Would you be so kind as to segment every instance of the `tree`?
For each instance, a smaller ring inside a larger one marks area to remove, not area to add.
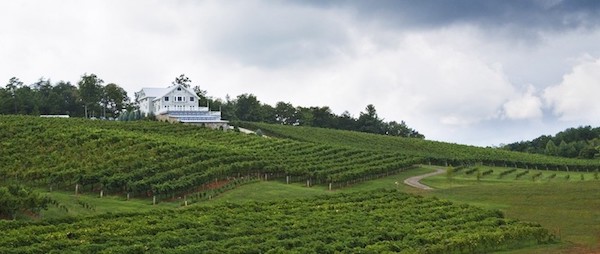
[[[335,128],[337,129],[350,130],[357,130],[357,121],[348,111],[344,111],[340,116],[336,116],[336,121],[335,119],[336,124]]]
[[[126,91],[121,87],[113,83],[108,83],[103,89],[103,97],[102,101],[105,109],[108,110],[109,114],[114,118],[121,114],[121,113],[130,99],[129,98]]]
[[[14,111],[13,106],[13,101],[12,103],[13,98],[12,95],[8,89],[3,89],[5,88],[0,87],[0,114],[9,114]]]
[[[557,155],[558,151],[558,149],[554,142],[551,140],[549,140],[546,145],[545,152],[547,155],[551,155],[553,156]]]
[[[16,109],[18,109],[15,114],[40,114],[36,102],[36,92],[28,86],[21,86],[15,90],[14,94]]]
[[[579,156],[580,158],[589,159],[593,159],[596,155],[598,152],[597,148],[595,147],[591,144],[590,144],[580,150]]]
[[[235,113],[236,109],[236,101],[230,99],[229,95],[226,95],[225,100],[224,102],[219,99],[217,99],[215,104],[218,104],[221,110],[221,112],[222,118],[230,121],[234,121],[239,120],[236,115]]]
[[[246,121],[252,121],[256,122],[262,120],[261,113],[261,105],[257,98],[252,94],[242,94],[237,97],[235,111],[236,115],[239,120]]]
[[[312,126],[317,127],[328,128],[332,128],[334,125],[334,116],[329,107],[325,106],[326,107],[311,107],[310,109],[312,112],[313,119],[312,124]]]
[[[95,112],[99,111],[100,105],[101,100],[103,96],[103,92],[102,85],[104,81],[100,79],[94,74],[89,74],[91,75],[84,74],[81,79],[78,83],[79,92],[79,96],[84,106],[84,113],[86,118],[90,117],[89,112],[91,110],[93,117]]]
[[[52,103],[57,104],[58,112],[55,114],[64,114],[72,116],[77,116],[79,117],[84,116],[84,112],[82,110],[83,105],[79,97],[79,93],[78,89],[69,82],[60,81],[52,88],[52,92],[56,97],[56,101]]]
[[[53,100],[55,96],[53,94],[52,89],[52,85],[49,79],[45,80],[44,78],[40,78],[37,83],[31,84],[34,91],[34,97],[28,99],[33,101],[34,107],[34,111],[36,111],[40,114],[45,115],[49,114],[53,114],[56,110],[57,112],[56,105]]]
[[[578,154],[573,144],[574,143],[567,143],[563,140],[558,147],[558,156],[566,157],[571,158],[576,157]]]
[[[365,108],[366,112],[361,112],[359,117],[357,121],[357,126],[359,131],[371,133],[381,134],[385,134],[385,132],[383,124],[383,120],[378,117],[375,107],[371,104],[370,104]]]
[[[416,131],[408,127],[404,121],[402,121],[399,123],[392,121],[393,122],[386,123],[384,124],[385,130],[386,135],[395,136],[405,137],[420,138],[424,138],[424,136]]]
[[[10,93],[13,107],[14,110],[13,113],[16,114],[18,113],[18,108],[16,94],[17,89],[23,86],[23,82],[21,82],[18,78],[14,77],[12,77],[9,81],[9,82],[6,86],[6,90]]]
[[[313,126],[313,122],[314,118],[312,110],[309,108],[298,106],[296,110],[295,118],[297,119],[297,124],[303,126]]]
[[[193,90],[199,98],[198,103],[199,106],[203,106],[208,104],[212,104],[207,95],[207,91],[206,90],[202,90],[199,86],[194,86]]]
[[[260,108],[261,120],[262,121],[268,123],[277,123],[275,110],[276,109],[271,106],[267,104],[262,104]]]
[[[175,81],[172,82],[173,85],[180,85],[186,88],[190,88],[191,79],[186,76],[184,75],[186,74],[181,74],[180,76],[175,78]]]
[[[277,102],[275,108],[275,121],[278,123],[286,125],[292,125],[296,123],[297,123],[297,118],[295,117],[296,113],[296,109],[294,107],[291,103],[279,102]]]

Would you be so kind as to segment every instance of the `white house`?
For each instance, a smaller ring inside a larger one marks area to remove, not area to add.
[[[203,107],[199,106],[199,98],[193,90],[180,85],[176,85],[165,88],[144,88],[135,94],[137,99],[140,112],[144,114],[154,114],[160,120],[166,120],[172,122],[179,122],[202,125],[214,128],[219,128],[228,129],[228,122],[221,119],[221,111],[210,111],[208,107]]]

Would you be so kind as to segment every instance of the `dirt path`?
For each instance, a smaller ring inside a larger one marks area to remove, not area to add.
[[[431,190],[434,189],[430,187],[421,183],[420,184],[420,180],[426,177],[437,175],[447,172],[443,169],[438,169],[434,172],[422,175],[411,177],[404,180],[404,183],[410,186],[421,189],[426,190]]]

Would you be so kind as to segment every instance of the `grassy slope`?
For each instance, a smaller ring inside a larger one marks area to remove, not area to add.
[[[494,174],[479,181],[473,176],[460,175],[449,181],[445,175],[436,176],[423,180],[422,182],[439,189],[424,195],[438,197],[455,201],[468,203],[490,208],[497,208],[504,212],[507,217],[537,222],[559,235],[571,250],[599,249],[600,237],[600,181],[595,180],[592,173],[584,174],[584,181],[580,181],[581,173],[571,173],[570,179],[566,181],[565,176],[569,173],[561,172],[553,179],[547,178],[556,172],[542,171],[543,175],[540,180],[532,181],[528,178],[520,180],[514,180],[515,173],[498,180],[498,173],[505,169],[496,169]],[[561,248],[554,250],[560,252]]]
[[[127,201],[122,196],[105,196],[101,198],[97,195],[88,194],[86,195],[77,195],[60,191],[46,192],[40,191],[41,194],[47,195],[66,207],[69,211],[66,211],[58,207],[50,206],[48,210],[42,211],[41,216],[43,218],[57,218],[67,216],[94,215],[108,213],[133,212],[140,212],[158,209],[168,209],[180,207],[180,202],[161,202],[154,206],[153,207],[151,199],[131,199]],[[86,207],[82,204],[87,204],[87,207]]]
[[[308,188],[303,185],[297,183],[291,184],[285,184],[284,182],[272,181],[264,181],[252,184],[241,186],[234,190],[225,193],[215,199],[216,202],[242,202],[250,200],[273,200],[310,197],[318,195],[351,192],[356,192],[373,190],[381,188],[395,188],[402,191],[417,194],[424,192],[407,186],[402,183],[403,179],[413,176],[428,173],[434,170],[430,168],[417,168],[402,172],[392,176],[359,183],[347,188],[338,189],[330,192],[326,186],[316,186]],[[395,184],[398,181],[398,185]]]

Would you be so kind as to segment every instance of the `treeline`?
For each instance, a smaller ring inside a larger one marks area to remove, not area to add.
[[[104,81],[99,78],[94,74],[84,74],[76,85],[63,81],[52,83],[50,79],[41,78],[36,82],[30,85],[26,85],[16,77],[11,78],[4,88],[0,87],[0,114],[45,115],[67,115],[76,117],[116,118],[125,110],[133,111],[134,107],[125,90],[117,84],[111,83],[104,85]]]
[[[394,121],[386,122],[378,116],[374,105],[370,104],[366,106],[365,111],[360,113],[358,118],[353,117],[350,113],[346,111],[340,115],[335,114],[328,106],[318,107],[309,107],[295,106],[290,103],[282,102],[277,102],[274,107],[268,104],[261,103],[254,94],[242,94],[233,99],[228,98],[224,101],[220,99],[213,99],[206,96],[206,92],[195,88],[201,98],[200,103],[203,105],[209,104],[213,110],[221,109],[223,118],[234,122],[237,121],[260,122],[296,126],[306,126],[355,131],[386,135],[395,136],[419,138],[425,138],[424,135],[413,129],[408,127],[404,121],[398,122]]]
[[[581,126],[577,128],[569,128],[556,134],[555,136],[549,135],[543,135],[530,141],[522,141],[504,145],[502,148],[507,150],[541,154],[571,158],[581,158],[590,159],[600,157],[600,127],[593,128],[590,126]]]
[[[104,81],[94,74],[83,74],[76,85],[63,81],[53,83],[48,79],[41,78],[33,84],[25,85],[16,77],[11,78],[5,87],[0,89],[0,114],[47,115],[68,115],[72,117],[115,119],[128,121],[148,118],[154,120],[154,116],[145,116],[140,114],[136,104],[137,98],[132,102],[124,89],[117,84],[111,83],[104,85]],[[340,115],[334,114],[328,106],[320,107],[307,107],[295,106],[290,103],[278,102],[274,107],[260,102],[254,94],[242,94],[233,99],[228,97],[224,100],[208,97],[205,91],[196,86],[192,89],[200,96],[199,105],[204,106],[208,104],[212,110],[221,110],[223,118],[232,122],[241,121],[261,122],[326,128],[357,131],[384,135],[421,138],[425,138],[422,134],[408,127],[404,121],[398,122],[394,121],[386,122],[378,116],[375,107],[370,103],[357,119],[346,111]],[[183,74],[173,80],[172,85],[191,86],[191,80]]]

